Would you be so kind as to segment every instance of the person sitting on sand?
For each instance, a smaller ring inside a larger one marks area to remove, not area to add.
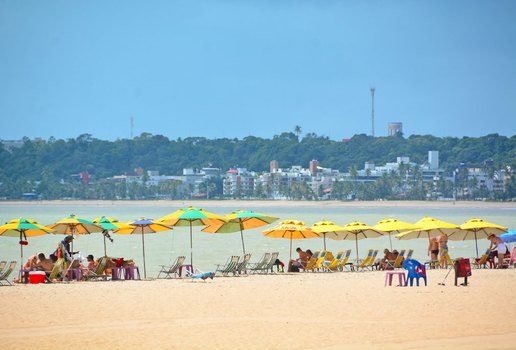
[[[437,237],[431,237],[429,243],[428,250],[428,254],[431,258],[430,267],[435,269],[438,261],[439,247],[439,243]]]
[[[299,258],[295,260],[290,260],[288,268],[289,273],[290,272],[298,272],[300,268],[301,269],[305,268],[312,255],[310,250],[307,250],[307,252],[303,251],[299,246],[295,251],[299,254]]]
[[[382,270],[392,270],[394,265],[395,259],[396,261],[396,256],[391,252],[387,249],[384,249],[384,258],[380,261],[379,265],[379,269]]]
[[[508,267],[504,265],[504,258],[508,256],[507,255],[511,256],[510,255],[509,251],[504,241],[500,238],[493,234],[492,234],[487,238],[489,239],[491,243],[489,248],[492,252],[491,254],[495,256],[497,256],[498,260],[497,264],[497,268],[504,268]]]
[[[49,276],[54,266],[54,261],[53,263],[52,259],[48,259],[46,258],[44,253],[39,253],[38,256],[38,261],[35,266],[35,268],[41,271],[43,271]]]

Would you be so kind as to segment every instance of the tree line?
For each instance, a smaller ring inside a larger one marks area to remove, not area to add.
[[[145,133],[131,139],[122,139],[111,141],[97,139],[88,134],[82,134],[76,138],[39,140],[24,138],[21,147],[0,147],[0,197],[11,199],[21,198],[23,193],[36,192],[46,199],[66,197],[83,198],[103,198],[113,196],[122,197],[131,191],[127,186],[105,190],[81,187],[76,175],[87,172],[96,183],[101,183],[103,179],[116,175],[131,174],[138,168],[157,171],[161,174],[180,175],[184,168],[216,167],[224,171],[230,168],[239,167],[259,172],[268,171],[270,160],[277,160],[281,169],[296,165],[307,167],[311,159],[316,159],[321,166],[347,172],[351,169],[362,169],[365,162],[369,161],[379,165],[395,161],[397,156],[408,156],[413,163],[424,164],[427,160],[429,150],[439,150],[440,167],[450,173],[459,166],[484,168],[487,172],[509,167],[516,170],[516,136],[509,137],[492,134],[481,137],[437,137],[429,135],[412,135],[406,138],[402,134],[386,137],[373,137],[362,134],[353,136],[350,140],[337,141],[311,133],[300,136],[300,130],[275,135],[270,139],[251,136],[241,139],[233,138],[209,139],[202,137],[191,137],[172,140],[164,136]],[[116,183],[105,186],[116,187]],[[386,184],[377,184],[386,188]]]

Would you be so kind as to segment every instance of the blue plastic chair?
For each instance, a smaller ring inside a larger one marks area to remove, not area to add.
[[[418,261],[413,259],[406,259],[403,263],[403,268],[408,271],[408,275],[405,284],[406,287],[410,280],[410,286],[413,286],[413,280],[416,279],[416,285],[419,286],[419,278],[423,279],[425,283],[425,286],[427,286],[427,279],[426,270],[425,266]]]

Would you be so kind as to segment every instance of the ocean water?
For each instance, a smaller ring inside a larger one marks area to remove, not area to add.
[[[516,225],[516,206],[510,205],[499,207],[467,207],[447,205],[440,207],[411,207],[367,206],[358,204],[347,207],[333,207],[322,204],[299,205],[294,202],[286,202],[283,206],[262,204],[253,206],[237,207],[229,201],[222,207],[220,203],[210,207],[210,202],[203,202],[203,209],[222,215],[240,209],[250,210],[278,217],[282,220],[291,219],[303,220],[307,226],[324,219],[330,220],[341,225],[357,220],[372,226],[384,218],[391,217],[414,223],[426,215],[457,224],[460,224],[472,218],[477,217],[514,229]],[[173,212],[182,207],[173,202],[170,206],[143,202],[127,205],[122,205],[108,201],[104,203],[49,203],[29,202],[21,204],[0,203],[0,222],[3,223],[21,216],[31,218],[44,225],[48,225],[73,213],[82,218],[90,220],[103,215],[113,217],[124,223],[141,217],[156,219]],[[173,230],[144,235],[147,277],[156,277],[161,265],[168,265],[179,255],[185,255],[190,261],[190,239],[188,227],[178,227]],[[222,234],[208,234],[201,231],[202,226],[193,226],[193,255],[195,267],[203,271],[213,270],[216,264],[224,264],[230,255],[242,255],[242,246],[240,233]],[[263,236],[261,231],[276,225],[279,221],[262,228],[244,231],[244,237],[246,252],[252,253],[251,261],[256,261],[266,252],[279,251],[281,261],[287,262],[289,258],[290,241],[286,239],[274,239]],[[122,257],[135,260],[143,274],[142,239],[140,234],[126,235],[111,234],[114,242],[107,241],[107,252],[109,256]],[[29,243],[24,249],[24,258],[39,252],[47,254],[53,253],[63,236],[50,234],[27,239]],[[83,256],[92,254],[96,257],[104,255],[103,237],[99,232],[88,235],[81,235],[74,240],[74,251],[80,251]],[[393,237],[392,244],[395,249],[414,249],[414,258],[423,261],[427,260],[427,239],[400,241]],[[17,238],[0,236],[0,260],[20,260],[20,246]],[[451,257],[475,257],[475,240],[449,242]],[[389,237],[358,240],[360,257],[364,256],[368,249],[380,249],[389,248]],[[293,240],[293,256],[297,247],[314,251],[323,249],[323,239]],[[334,252],[352,248],[352,258],[356,257],[355,241],[337,241],[326,239],[327,249]],[[483,238],[479,242],[479,253],[483,252],[490,244]]]

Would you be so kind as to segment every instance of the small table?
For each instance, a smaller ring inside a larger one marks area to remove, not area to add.
[[[125,279],[128,280],[134,280],[137,273],[137,278],[138,280],[142,279],[140,277],[139,268],[136,266],[129,266],[125,267]]]
[[[182,276],[182,272],[183,268],[187,271],[193,274],[194,273],[193,266],[189,264],[184,264],[186,265],[181,265],[179,268],[178,274],[180,278]]]
[[[126,270],[122,267],[114,267],[110,270],[112,270],[112,280],[118,280],[122,279],[122,272]]]
[[[406,280],[406,276],[404,272],[394,271],[387,271],[386,273],[385,286],[389,285],[390,287],[392,284],[392,280],[394,275],[397,275],[399,279],[399,285],[397,286],[405,286]]]

